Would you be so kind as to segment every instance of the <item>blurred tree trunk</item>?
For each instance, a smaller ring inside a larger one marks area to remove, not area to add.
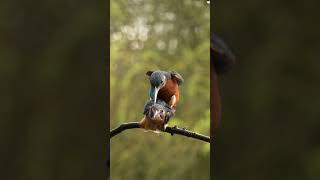
[[[218,83],[218,79],[216,71],[213,65],[213,64],[212,60],[210,65],[211,67],[211,81],[210,86],[211,92],[210,96],[211,110],[211,127],[212,127],[211,131],[211,135],[212,139],[215,139],[217,128],[219,124],[220,120],[221,112],[221,106],[219,88]]]

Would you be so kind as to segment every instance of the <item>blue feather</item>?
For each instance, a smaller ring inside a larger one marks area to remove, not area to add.
[[[149,90],[149,95],[151,99],[154,99],[155,95],[155,88],[153,87],[152,86]]]

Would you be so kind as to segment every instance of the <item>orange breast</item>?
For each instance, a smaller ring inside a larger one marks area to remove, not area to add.
[[[159,90],[158,97],[162,99],[167,103],[169,104],[170,102],[172,96],[175,95],[176,97],[176,102],[173,104],[170,104],[171,105],[175,108],[177,103],[178,103],[179,99],[179,90],[178,85],[176,81],[172,79],[169,79],[166,84],[163,88]]]

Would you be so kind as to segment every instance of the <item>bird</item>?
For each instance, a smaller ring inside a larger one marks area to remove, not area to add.
[[[141,128],[148,130],[151,130],[155,132],[162,131],[164,131],[167,126],[167,124],[172,116],[174,115],[172,110],[168,104],[163,100],[159,98],[158,97],[156,104],[153,103],[155,102],[151,99],[145,104],[143,112],[144,116],[140,122],[139,124]]]
[[[219,86],[219,78],[222,74],[226,73],[231,70],[235,63],[236,58],[230,49],[222,39],[213,33],[211,36],[210,51],[211,55],[210,64],[210,71],[211,81],[210,85],[211,93],[210,98],[211,119],[210,123],[211,129],[211,138],[212,136],[214,140],[216,136],[216,132],[220,122],[221,116],[221,98]]]
[[[184,81],[183,77],[178,73],[175,71],[166,71],[157,70],[153,71],[147,71],[146,73],[149,77],[151,87],[150,87],[149,92],[150,100],[151,98],[154,102],[155,105],[157,101],[157,98],[159,98],[166,102],[174,112],[179,101],[180,100],[179,87]]]

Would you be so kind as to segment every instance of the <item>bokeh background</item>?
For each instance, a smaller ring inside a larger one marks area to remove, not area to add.
[[[232,72],[222,77],[223,105],[222,123],[218,135],[213,164],[213,179],[218,180],[240,179],[249,180],[293,180],[298,179],[311,180],[320,179],[320,95],[320,63],[319,59],[320,41],[320,26],[317,20],[319,16],[319,1],[308,0],[304,1],[272,0],[267,1],[247,0],[238,1],[228,0],[215,1],[213,9],[214,16],[213,23],[214,31],[222,36],[232,48],[237,58],[237,64]]]
[[[164,70],[176,70],[184,77],[185,82],[180,88],[181,100],[177,108],[176,115],[168,124],[187,128],[209,136],[210,125],[209,96],[210,71],[209,67],[210,27],[210,10],[205,1],[185,0],[181,1],[133,0],[117,0],[111,1],[110,24],[110,53],[111,57],[110,66],[110,127],[114,128],[121,123],[132,121],[140,121],[143,116],[142,112],[145,103],[148,99],[149,81],[146,71],[159,69]],[[148,180],[201,179],[206,180],[210,178],[210,147],[207,143],[176,135],[172,137],[166,133],[156,134],[138,129],[126,131],[112,138],[110,142],[111,152],[110,180]]]

